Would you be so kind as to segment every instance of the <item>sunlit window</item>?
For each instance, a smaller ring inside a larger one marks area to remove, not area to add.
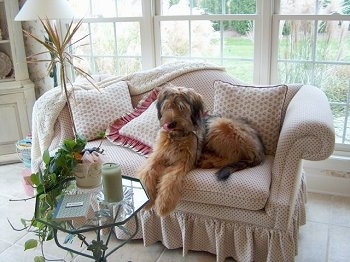
[[[91,74],[96,73],[125,75],[142,69],[141,38],[141,31],[140,24],[142,20],[142,7],[141,0],[134,1],[110,0],[103,0],[103,5],[100,1],[94,0],[70,0],[70,2],[80,17],[84,17],[84,22],[75,38],[75,40],[85,37],[75,48],[72,53],[82,59],[75,59],[75,64]]]
[[[277,82],[312,84],[322,89],[326,94],[330,101],[334,117],[334,123],[336,131],[336,142],[342,144],[350,144],[350,124],[349,120],[350,80],[350,29],[349,16],[343,16],[349,13],[350,1],[317,1],[313,0],[299,1],[293,1],[281,0],[281,14],[275,16],[279,29],[279,35],[275,36],[278,40],[277,73]]]
[[[86,18],[77,38],[88,35],[72,53],[84,59],[75,62],[91,73],[103,73],[123,75],[178,60],[189,60],[204,61],[224,66],[227,72],[245,82],[259,84],[294,83],[312,84],[322,89],[328,97],[333,111],[338,146],[344,146],[345,150],[349,150],[350,138],[350,55],[350,0],[283,0],[267,1],[245,0],[105,0],[70,0],[77,12]]]
[[[256,17],[256,0],[232,1],[194,1],[180,0],[176,1],[168,0],[161,0],[161,12],[155,18],[157,23],[155,23],[156,31],[159,30],[159,34],[155,41],[160,41],[159,59],[161,63],[170,62],[176,60],[200,60],[222,65],[226,68],[229,73],[240,76],[241,80],[249,82],[253,82],[254,63],[254,25]]]

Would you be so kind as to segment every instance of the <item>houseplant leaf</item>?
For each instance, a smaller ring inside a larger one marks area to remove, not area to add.
[[[38,244],[38,241],[34,239],[30,239],[26,241],[24,247],[25,250],[36,248]]]
[[[42,158],[43,161],[46,166],[49,165],[50,159],[50,155],[48,150],[45,150]]]

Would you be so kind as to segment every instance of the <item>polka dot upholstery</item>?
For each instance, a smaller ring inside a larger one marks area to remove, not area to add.
[[[118,118],[109,125],[106,131],[106,136],[108,140],[117,145],[127,147],[132,149],[136,152],[146,156],[150,154],[159,129],[159,123],[156,106],[156,101],[159,91],[156,89],[151,92],[149,92],[145,98],[138,102],[138,106],[131,112]]]
[[[250,86],[234,85],[220,81],[216,81],[214,85],[215,90],[214,107],[214,113],[229,118],[242,118],[248,121],[258,132],[265,147],[266,154],[273,155],[276,148],[282,121],[282,111],[288,87],[286,85],[276,86],[254,87]]]
[[[159,122],[157,116],[156,102],[153,102],[147,110],[142,114],[139,117],[135,118],[125,125],[120,129],[120,134],[136,139],[140,140],[142,143],[146,144],[151,147],[155,140],[157,133],[159,129]]]
[[[269,196],[270,185],[271,181],[271,171],[274,159],[272,156],[268,156],[261,165],[251,168],[239,171],[230,176],[225,182],[218,182],[215,173],[217,169],[196,169],[191,171],[187,176],[183,191],[183,199],[190,202],[203,203],[213,205],[233,207],[252,210],[258,210],[263,209]]]
[[[122,81],[101,89],[100,92],[94,89],[88,90],[76,90],[70,99],[71,103],[73,116],[77,131],[78,134],[83,135],[86,139],[91,140],[98,138],[99,133],[105,131],[108,126],[108,124],[120,116],[129,112],[133,109],[127,83]]]
[[[297,250],[299,226],[305,223],[305,196],[306,188],[302,166],[302,159],[321,160],[328,157],[334,149],[334,133],[330,108],[323,92],[314,86],[288,85],[281,111],[281,127],[274,156],[269,155],[263,165],[243,170],[232,175],[227,181],[221,182],[215,180],[212,170],[193,170],[186,176],[182,197],[174,212],[164,218],[159,218],[153,210],[141,211],[138,216],[141,227],[135,238],[143,238],[144,244],[148,246],[160,241],[169,249],[182,248],[184,255],[190,250],[206,251],[216,255],[216,262],[222,262],[230,256],[237,261],[293,261]],[[201,70],[177,76],[170,82],[175,85],[192,87],[202,94],[208,111],[213,112],[215,91],[214,84],[217,80],[235,85],[245,85],[221,70]],[[128,148],[114,145],[107,140],[103,140],[102,146],[105,150],[107,159],[120,164],[124,175],[135,176],[135,170],[147,159]],[[69,135],[69,119],[62,113],[55,127],[58,135]],[[131,97],[134,106],[148,93],[144,92]],[[118,238],[126,238],[124,232],[116,227],[115,231]],[[100,140],[90,141],[88,146],[99,146]],[[125,227],[135,228],[134,222],[130,221]]]

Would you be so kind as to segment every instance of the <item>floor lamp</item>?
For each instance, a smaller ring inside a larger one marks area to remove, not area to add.
[[[15,21],[32,21],[42,19],[52,20],[53,23],[58,22],[57,24],[60,24],[60,19],[74,19],[74,14],[73,10],[67,1],[68,0],[26,0],[26,1],[15,18]],[[58,81],[56,65],[55,63],[49,76],[52,76],[54,80],[54,87],[58,86]],[[45,40],[50,44],[50,39],[45,36]],[[51,59],[55,59],[54,58],[51,53]],[[59,31],[63,28],[59,27]]]

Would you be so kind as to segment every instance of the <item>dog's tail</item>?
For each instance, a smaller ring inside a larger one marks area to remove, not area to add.
[[[216,174],[219,180],[225,180],[233,173],[242,170],[246,168],[251,167],[258,165],[262,162],[262,159],[258,160],[242,160],[228,165],[223,167],[216,172],[215,174]]]

